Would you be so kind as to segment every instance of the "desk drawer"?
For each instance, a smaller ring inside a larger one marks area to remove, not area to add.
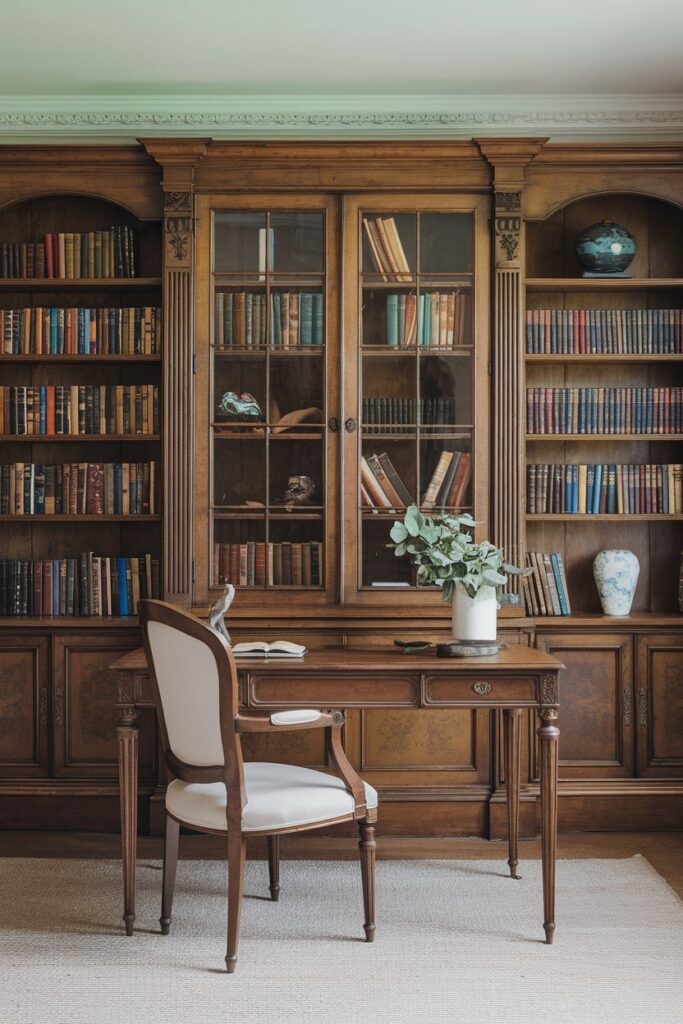
[[[424,703],[428,706],[451,706],[479,704],[484,705],[489,704],[497,706],[518,706],[526,704],[537,704],[537,681],[535,676],[505,676],[497,677],[487,672],[466,674],[459,672],[449,676],[444,674],[424,676]]]
[[[346,674],[308,673],[298,671],[294,666],[287,672],[269,672],[267,668],[257,671],[244,672],[246,703],[251,707],[319,707],[338,708],[384,706],[417,706],[419,702],[419,675],[415,673],[379,673],[374,676],[369,673],[359,676]]]

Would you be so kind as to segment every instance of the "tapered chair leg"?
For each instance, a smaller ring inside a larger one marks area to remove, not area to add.
[[[228,837],[228,928],[226,966],[228,973],[233,973],[236,967],[239,938],[241,909],[243,894],[246,841],[240,832],[229,832]]]
[[[164,850],[162,894],[162,905],[160,921],[162,935],[169,934],[178,856],[179,836],[180,827],[179,823],[167,815]]]
[[[360,837],[359,847],[360,853],[365,919],[364,926],[367,942],[373,942],[375,931],[375,859],[376,847],[374,827],[364,820],[359,823]]]
[[[272,901],[278,901],[280,893],[279,875],[280,867],[280,835],[268,836],[269,885],[269,887]]]

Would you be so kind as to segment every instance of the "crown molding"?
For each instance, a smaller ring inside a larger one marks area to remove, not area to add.
[[[486,95],[470,96],[293,96],[108,96],[0,96],[0,142],[132,141],[139,136],[207,136],[218,139],[279,138],[412,138],[453,139],[477,136],[542,135],[569,141],[608,139],[664,141],[683,137],[683,95],[540,96]]]

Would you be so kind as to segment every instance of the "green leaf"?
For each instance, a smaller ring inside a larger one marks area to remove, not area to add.
[[[398,521],[394,523],[390,532],[390,537],[394,542],[399,543],[405,540],[408,535],[408,531],[403,523]]]

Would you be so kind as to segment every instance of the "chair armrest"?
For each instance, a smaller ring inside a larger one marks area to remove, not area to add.
[[[285,731],[293,731],[306,729],[331,728],[339,729],[344,724],[345,718],[343,712],[339,711],[327,712],[306,709],[276,712],[270,715],[238,715],[235,722],[235,728],[238,733],[256,732],[263,733],[277,733]]]

